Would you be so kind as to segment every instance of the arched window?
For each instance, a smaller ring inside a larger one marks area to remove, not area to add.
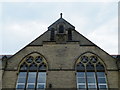
[[[46,86],[46,75],[47,65],[45,59],[41,56],[40,55],[38,56],[30,55],[25,58],[25,59],[20,65],[19,71],[18,78],[16,86],[17,89],[31,89],[29,90],[34,89],[44,89]]]
[[[76,74],[77,83],[77,87],[79,90],[82,89],[105,89],[109,88],[107,86],[107,82],[105,73],[105,69],[103,65],[100,61],[98,57],[94,55],[82,55],[78,60],[75,67],[76,68],[77,76]]]
[[[51,30],[51,35],[50,40],[53,41],[54,41],[55,37],[55,29],[53,27]]]
[[[68,41],[71,41],[72,39],[72,30],[69,29],[68,32]]]
[[[59,33],[64,33],[64,27],[65,26],[61,25],[59,27]]]

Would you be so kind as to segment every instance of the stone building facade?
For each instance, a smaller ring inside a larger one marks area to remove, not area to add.
[[[48,30],[36,39],[8,59],[4,57],[4,60],[2,60],[2,71],[1,69],[2,77],[2,87],[3,89],[10,88],[32,88],[36,89],[41,88],[72,88],[112,88],[120,89],[120,60],[114,58],[106,52],[75,30],[75,27],[68,22],[64,19],[63,20],[62,15],[58,20],[48,27]]]

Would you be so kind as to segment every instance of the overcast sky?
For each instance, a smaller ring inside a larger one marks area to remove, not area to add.
[[[0,54],[14,54],[24,47],[40,35],[47,30],[47,27],[51,25],[53,23],[58,19],[59,19],[61,11],[63,14],[63,18],[76,27],[74,28],[94,43],[107,52],[114,55],[118,54],[118,2],[18,2],[20,3],[14,2],[3,2],[5,3],[0,3],[0,35],[1,33],[0,42],[1,40],[0,45],[2,45],[0,49]]]

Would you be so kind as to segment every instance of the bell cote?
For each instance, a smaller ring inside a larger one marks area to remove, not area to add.
[[[68,41],[72,41],[72,31],[76,28],[64,19],[62,18],[62,14],[61,12],[60,17],[58,20],[48,27],[48,29],[50,32],[51,36],[50,37],[50,41],[55,41],[57,43],[66,43]]]

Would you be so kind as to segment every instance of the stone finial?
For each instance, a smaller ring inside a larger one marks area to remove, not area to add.
[[[62,18],[62,13],[60,13],[60,18]]]

